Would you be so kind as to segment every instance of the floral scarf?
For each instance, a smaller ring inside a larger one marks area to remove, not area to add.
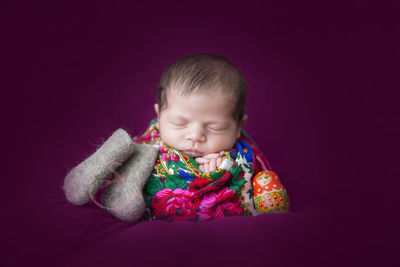
[[[217,218],[229,216],[251,216],[259,214],[254,203],[253,178],[255,174],[272,169],[268,162],[244,130],[232,149],[223,155],[221,166],[211,173],[202,172],[198,167],[197,163],[192,157],[167,146],[161,139],[157,127],[157,119],[153,119],[148,128],[141,136],[134,138],[135,143],[156,145],[160,151],[159,156],[155,163],[153,171],[147,183],[144,187],[143,193],[146,205],[144,220],[160,219],[170,221],[192,220],[202,222]]]

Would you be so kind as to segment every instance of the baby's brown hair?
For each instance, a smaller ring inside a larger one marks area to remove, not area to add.
[[[233,116],[238,123],[242,120],[245,113],[245,109],[247,90],[247,84],[241,72],[232,62],[222,55],[206,53],[200,53],[182,57],[172,63],[167,68],[162,75],[158,89],[158,103],[160,111],[167,106],[166,92],[173,87],[180,88],[180,93],[186,95],[193,92],[200,93],[206,92],[210,90],[217,90],[221,92],[226,93],[237,100],[236,107]]]

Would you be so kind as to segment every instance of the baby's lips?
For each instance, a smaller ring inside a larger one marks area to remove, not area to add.
[[[183,151],[183,153],[192,157],[200,157],[204,154],[203,153],[195,151],[190,151],[190,150],[188,151]]]

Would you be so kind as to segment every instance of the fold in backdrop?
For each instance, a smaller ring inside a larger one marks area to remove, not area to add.
[[[151,2],[48,2],[27,1],[2,4],[1,12],[1,97],[2,199],[0,266],[157,266],[398,266],[399,221],[397,196],[399,171],[397,139],[399,135],[397,81],[399,70],[399,10],[394,1],[337,1],[333,2],[303,1],[191,2],[187,1]],[[292,205],[292,211],[285,214],[267,214],[254,217],[231,217],[204,223],[151,221],[134,225],[120,221],[91,202],[84,206],[74,206],[66,201],[61,186],[68,171],[87,157],[118,128],[124,128],[133,136],[140,134],[155,115],[156,88],[163,70],[173,61],[182,56],[200,52],[221,53],[241,69],[249,84],[246,131],[252,136],[287,189]]]

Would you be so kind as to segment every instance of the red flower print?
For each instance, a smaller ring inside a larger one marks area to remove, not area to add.
[[[171,221],[196,220],[196,210],[198,207],[200,201],[196,197],[194,193],[178,188],[173,191],[169,188],[165,188],[157,193],[152,199],[150,208],[153,215],[159,219]]]
[[[200,204],[198,214],[200,221],[207,221],[215,218],[219,218],[229,216],[239,216],[243,215],[243,210],[240,206],[240,202],[233,189],[225,188],[218,193],[213,192],[209,194],[204,196]]]
[[[191,183],[189,185],[189,191],[195,191],[205,187],[206,186],[214,182],[212,180],[202,179],[204,178],[195,177]]]
[[[212,192],[217,192],[228,186],[229,182],[230,181],[232,176],[230,172],[226,172],[226,173],[216,180],[213,181],[201,178],[194,178],[194,179],[189,185],[189,190],[190,192],[194,192],[201,200],[203,196]]]
[[[160,153],[167,153],[168,152],[168,148],[161,146],[159,148]]]
[[[172,153],[171,156],[172,161],[179,161],[180,158],[179,157],[176,153]]]
[[[170,155],[167,153],[163,153],[162,155],[162,159],[165,161],[169,161],[170,159]]]

